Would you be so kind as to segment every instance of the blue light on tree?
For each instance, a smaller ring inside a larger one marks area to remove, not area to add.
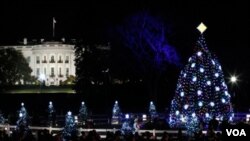
[[[204,69],[202,68],[200,68],[200,72],[203,73],[204,71]]]
[[[180,95],[182,98],[184,96],[184,92],[181,92]]]
[[[200,90],[197,91],[198,96],[200,96],[202,93],[202,91]]]
[[[184,104],[184,106],[185,111],[188,107],[187,103],[185,106]]]
[[[174,113],[177,115],[179,115],[179,111],[178,110]]]
[[[225,103],[227,101],[223,98],[221,99],[222,103]]]
[[[219,91],[220,89],[217,85],[215,88],[216,91]]]
[[[200,100],[198,104],[200,107],[203,106],[203,104]]]
[[[209,113],[206,113],[205,116],[207,118],[209,118]]]
[[[219,77],[219,73],[215,73],[215,77]]]
[[[211,85],[211,81],[207,81],[207,85],[211,86],[209,85]]]
[[[195,67],[195,63],[192,63],[191,66],[193,69]]]
[[[195,117],[197,115],[194,113],[192,113],[192,117]]]
[[[197,77],[195,75],[192,79],[193,82],[197,81]]]
[[[231,104],[230,99],[222,70],[220,65],[217,59],[214,55],[210,53],[207,47],[203,34],[202,33],[196,44],[195,52],[193,56],[189,60],[187,64],[182,71],[179,77],[176,90],[175,95],[172,101],[171,106],[169,122],[170,126],[178,128],[181,127],[186,127],[188,130],[188,132],[195,132],[199,130],[199,124],[201,119],[207,125],[211,117],[215,116],[220,119],[225,118],[232,119],[233,115],[232,105]],[[185,73],[187,77],[183,77],[183,73]]]
[[[214,102],[210,102],[210,106],[213,107],[215,106],[215,103]]]
[[[202,54],[201,50],[200,52],[199,50],[197,53],[198,56],[201,56]]]

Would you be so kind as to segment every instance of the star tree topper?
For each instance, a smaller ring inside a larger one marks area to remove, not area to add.
[[[206,25],[201,22],[197,28],[201,33],[202,35],[203,33],[203,31],[204,33],[207,28]]]

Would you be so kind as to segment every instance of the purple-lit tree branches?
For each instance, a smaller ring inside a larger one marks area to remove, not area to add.
[[[120,34],[121,33],[125,46],[130,48],[140,65],[145,69],[149,69],[149,67],[156,70],[161,71],[165,70],[166,66],[166,63],[178,65],[179,63],[179,58],[177,53],[173,46],[170,45],[166,37],[167,31],[168,31],[166,26],[163,22],[152,16],[151,16],[147,13],[143,12],[135,15],[127,19],[123,26],[122,25],[119,29]]]
[[[129,68],[132,69],[137,69],[138,75],[142,78],[144,83],[147,90],[147,94],[149,94],[149,98],[157,103],[159,94],[161,89],[160,82],[165,79],[163,74],[165,74],[169,65],[174,65],[178,66],[180,64],[180,60],[177,52],[174,47],[170,45],[167,38],[170,34],[170,28],[162,21],[146,12],[141,12],[126,19],[124,23],[118,28],[119,35],[124,46],[130,50],[136,62],[135,68]]]

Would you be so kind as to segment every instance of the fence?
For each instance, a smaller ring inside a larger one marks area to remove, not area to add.
[[[154,130],[138,130],[138,133],[141,134],[142,134],[146,132],[152,133],[153,136],[156,136],[157,139],[161,139],[163,133],[166,132],[171,135],[176,136],[178,134],[178,130],[158,130],[152,129]],[[101,138],[106,138],[106,134],[107,132],[111,132],[115,133],[117,131],[121,129],[112,128],[114,129],[100,129],[90,128],[86,129],[82,128],[79,128],[78,131],[80,132],[85,131],[83,132],[88,132],[94,130],[99,134]],[[33,131],[45,130],[45,129],[49,131],[49,133],[51,133],[58,132],[63,130],[63,128],[48,127],[30,126],[29,128]],[[0,124],[0,129],[5,130],[6,130],[7,134],[10,136],[13,130],[15,130],[16,126],[14,125],[4,124]],[[187,132],[186,130],[182,130],[182,134],[185,135],[187,134]],[[206,134],[207,132],[208,131],[203,131],[203,134]],[[215,132],[219,132],[221,131],[217,131]]]

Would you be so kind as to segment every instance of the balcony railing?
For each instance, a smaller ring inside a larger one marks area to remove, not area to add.
[[[65,63],[69,63],[69,60],[65,60]]]
[[[45,60],[43,60],[42,63],[47,63],[47,61]]]
[[[51,74],[50,77],[55,77],[55,75],[53,74]]]
[[[41,62],[38,60],[35,62],[38,64]]]
[[[59,74],[58,77],[63,77],[63,75],[61,74]]]
[[[50,63],[55,63],[55,60],[50,60]]]
[[[63,63],[63,61],[61,60],[59,60],[58,63]]]

